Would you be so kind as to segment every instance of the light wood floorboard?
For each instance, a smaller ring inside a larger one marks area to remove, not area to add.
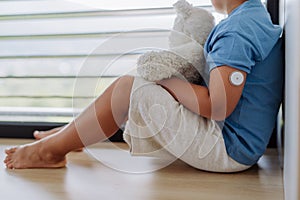
[[[279,166],[276,150],[268,150],[258,164],[245,172],[228,174],[212,173],[197,170],[179,161],[177,161],[161,169],[150,172],[137,174],[127,173],[117,170],[111,168],[116,160],[116,166],[121,168],[129,163],[118,157],[120,150],[112,149],[108,143],[103,143],[82,152],[78,153],[73,152],[68,155],[68,163],[66,168],[54,169],[7,170],[2,163],[0,173],[0,199],[3,200],[33,200],[37,199],[50,200],[81,200],[85,199],[90,200],[96,199],[131,200],[196,200],[230,200],[283,200],[283,188],[282,171]],[[4,149],[10,146],[29,142],[31,140],[4,139],[0,139],[0,160],[4,159]],[[96,149],[112,158],[103,164],[93,157],[89,151]],[[150,165],[159,165],[159,163],[151,163],[146,159],[145,166]],[[124,144],[113,143],[122,148],[126,148]]]

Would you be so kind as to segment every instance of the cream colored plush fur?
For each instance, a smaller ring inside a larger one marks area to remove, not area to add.
[[[204,9],[196,7],[184,0],[180,0],[174,4],[177,15],[174,24],[169,36],[169,50],[154,51],[148,52],[139,57],[137,64],[137,73],[146,80],[153,81],[161,80],[165,78],[169,78],[174,75],[180,77],[182,76],[190,82],[198,82],[203,74],[205,66],[205,61],[203,47],[208,36],[215,24],[214,18],[210,12]]]

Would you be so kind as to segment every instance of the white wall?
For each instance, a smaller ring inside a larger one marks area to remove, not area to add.
[[[285,193],[285,200],[300,200],[300,194],[299,192],[300,184],[300,135],[299,137],[300,129],[300,0],[285,0],[285,13],[284,18],[286,34],[286,110],[285,143],[285,162],[284,171]]]

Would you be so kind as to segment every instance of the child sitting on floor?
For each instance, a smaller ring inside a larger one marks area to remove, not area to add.
[[[33,143],[18,147],[7,149],[5,163],[8,169],[37,168],[57,168],[66,166],[66,154],[73,150],[104,140],[114,134],[125,121],[124,139],[129,144],[131,153],[135,155],[155,156],[160,151],[165,151],[182,160],[192,166],[199,169],[217,172],[234,172],[244,170],[255,164],[265,151],[274,126],[278,109],[281,101],[283,82],[283,68],[280,36],[282,31],[280,27],[273,25],[269,15],[260,0],[212,0],[212,4],[218,12],[228,14],[227,18],[221,21],[213,30],[206,41],[205,48],[209,77],[209,81],[206,86],[192,84],[174,77],[153,83],[144,80],[138,77],[124,76],[119,78],[83,112],[74,120],[64,127],[53,132],[38,133],[34,134],[39,140]]]

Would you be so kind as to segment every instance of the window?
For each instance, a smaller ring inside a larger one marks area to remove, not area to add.
[[[138,48],[132,49],[130,45],[140,43],[140,47],[148,44],[142,41],[150,41],[161,45],[161,41],[165,40],[169,29],[171,29],[175,14],[171,6],[175,0],[129,0],[125,1],[117,0],[68,0],[46,0],[40,1],[34,0],[22,1],[2,0],[0,4],[0,70],[0,121],[19,122],[66,122],[71,120],[74,114],[78,113],[106,88],[108,84],[118,76],[127,72],[133,67],[137,56],[144,51]],[[189,0],[194,5],[211,9],[210,0]],[[218,21],[225,16],[214,13]]]

